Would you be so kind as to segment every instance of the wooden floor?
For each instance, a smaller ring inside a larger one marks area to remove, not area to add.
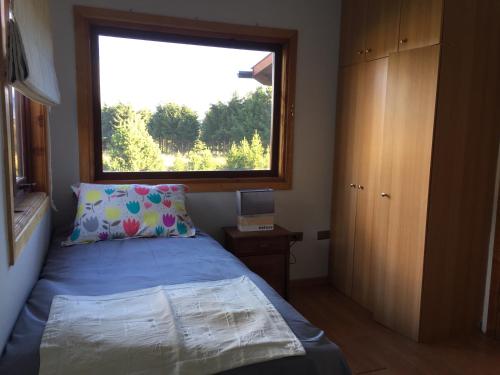
[[[390,375],[397,374],[428,374],[445,375],[449,374],[500,375],[500,342],[485,337],[479,333],[465,342],[457,342],[435,345],[428,345],[418,344],[393,332],[372,320],[369,313],[361,307],[328,286],[320,286],[308,287],[301,286],[292,288],[290,301],[308,320],[325,331],[330,339],[339,345],[346,357],[353,373],[358,374]]]

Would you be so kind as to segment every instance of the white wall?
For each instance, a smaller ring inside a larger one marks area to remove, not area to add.
[[[32,235],[26,246],[16,261],[15,266],[9,267],[9,257],[7,245],[7,232],[5,212],[5,185],[3,165],[3,152],[0,156],[0,269],[0,353],[1,353],[19,313],[34,284],[38,278],[39,272],[44,259],[50,236],[51,229],[50,224],[50,212],[46,214]],[[0,121],[0,127],[5,125]],[[2,142],[0,133],[0,145]]]
[[[57,226],[64,226],[72,223],[74,211],[69,185],[79,181],[75,68],[75,53],[72,6],[74,4],[129,10],[187,18],[297,29],[299,33],[294,151],[293,190],[281,191],[276,194],[277,223],[293,231],[304,231],[304,241],[292,248],[298,262],[290,268],[292,278],[318,277],[327,275],[328,241],[316,241],[316,231],[329,228],[335,106],[336,96],[340,0],[255,0],[251,1],[235,0],[173,0],[165,1],[141,0],[51,0],[56,69],[60,83],[62,103],[51,112],[53,166],[55,202],[60,211],[54,217]],[[234,224],[236,219],[234,193],[194,193],[189,195],[189,209],[197,226],[220,239],[220,227]]]

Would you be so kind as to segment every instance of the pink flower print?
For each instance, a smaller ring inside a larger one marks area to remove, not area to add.
[[[178,191],[178,187],[175,185],[174,184],[171,188],[171,189],[173,192],[177,192]]]
[[[152,207],[152,203],[148,202],[144,202],[144,205],[146,209],[148,209]]]
[[[129,237],[133,237],[139,230],[140,226],[140,222],[137,220],[131,218],[127,218],[129,219],[124,220],[122,224],[124,230]]]
[[[108,239],[109,234],[106,232],[102,232],[98,234],[99,239],[104,241]]]
[[[136,185],[134,188],[135,192],[143,197],[143,199],[149,193],[150,189],[144,186]]]
[[[172,201],[167,199],[162,202],[162,203],[165,207],[170,208],[172,204]]]
[[[169,191],[169,186],[167,185],[162,185],[158,186],[158,189],[162,192],[164,193]]]
[[[176,220],[174,215],[164,214],[162,217],[164,225],[168,228],[169,227],[173,226]]]

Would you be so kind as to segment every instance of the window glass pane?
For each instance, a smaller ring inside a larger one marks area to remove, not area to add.
[[[272,51],[219,47],[155,41],[100,35],[98,39],[103,172],[173,171],[178,172],[197,171],[271,170],[274,55]]]
[[[24,148],[24,139],[22,121],[22,96],[13,88],[11,88],[11,102],[12,110],[11,112],[12,120],[14,155],[14,165],[16,180],[16,182],[20,182],[24,179],[25,175]]]

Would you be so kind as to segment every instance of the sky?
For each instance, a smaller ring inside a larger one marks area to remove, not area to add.
[[[242,96],[262,85],[253,79],[237,78],[238,70],[249,70],[270,52],[254,51],[173,43],[140,40],[103,36],[99,36],[100,79],[101,104],[113,105],[119,102],[130,104],[137,109],[147,108],[153,110],[160,104],[171,102],[187,106],[196,111],[201,119],[211,104],[220,101],[225,102],[231,99],[234,92]]]

